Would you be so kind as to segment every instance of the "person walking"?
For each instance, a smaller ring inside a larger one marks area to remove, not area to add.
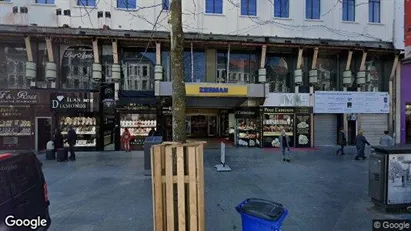
[[[64,148],[64,140],[61,132],[59,128],[56,128],[55,131],[53,139],[54,147],[55,151],[57,151],[59,149]]]
[[[280,143],[280,149],[282,153],[283,157],[283,161],[291,162],[290,161],[290,148],[289,144],[290,140],[289,136],[287,136],[285,130],[283,129],[281,130]]]
[[[384,131],[384,135],[380,138],[380,145],[385,146],[391,147],[394,146],[394,142],[393,138],[389,135],[389,131]]]
[[[125,128],[125,129],[122,135],[121,140],[123,144],[124,150],[127,152],[131,152],[130,144],[131,138],[131,134],[128,129],[129,128]]]
[[[338,155],[341,151],[341,155],[345,155],[344,150],[344,148],[347,144],[346,136],[345,135],[344,128],[340,128],[339,134],[339,138],[338,143],[340,146],[340,148],[336,151],[336,155]]]
[[[75,144],[76,146],[77,136],[76,131],[74,130],[72,126],[70,126],[69,129],[67,136],[67,142],[69,145],[69,149],[70,155],[69,160],[75,161],[76,159],[74,148]]]
[[[365,152],[365,145],[368,144],[366,145],[370,146],[370,144],[366,139],[363,134],[363,132],[364,131],[360,130],[355,140],[356,147],[357,151],[357,156],[356,154],[355,160],[359,160],[361,157],[364,161],[366,159]]]

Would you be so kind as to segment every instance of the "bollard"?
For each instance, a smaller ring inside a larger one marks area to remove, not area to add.
[[[220,155],[220,164],[214,166],[218,172],[227,172],[231,171],[231,168],[227,165],[226,165],[225,161],[226,147],[225,143],[221,142]]]

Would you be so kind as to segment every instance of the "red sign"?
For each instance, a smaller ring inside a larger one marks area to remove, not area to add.
[[[405,8],[404,6],[405,12],[404,29],[405,43],[405,47],[410,46],[411,46],[411,0],[405,0]]]

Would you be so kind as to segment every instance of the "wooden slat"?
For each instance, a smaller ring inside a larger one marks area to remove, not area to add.
[[[196,162],[197,152],[197,148],[195,147],[188,147],[188,167],[189,189],[189,211],[190,221],[190,231],[197,231],[198,229],[197,204],[197,186],[196,182],[197,182],[196,176],[197,170]]]
[[[54,62],[53,48],[52,43],[52,42],[51,38],[46,38],[46,46],[48,57],[48,61],[50,62]]]
[[[352,59],[353,51],[349,51],[349,52],[348,56],[345,70],[348,71],[350,70]]]
[[[153,200],[154,208],[153,214],[155,221],[154,226],[154,230],[157,231],[163,231],[163,203],[162,188],[163,182],[162,184],[161,162],[161,149],[159,146],[152,147],[151,152],[151,163],[152,175],[153,179],[152,182],[154,191],[153,192]]]
[[[317,62],[318,58],[319,48],[315,48],[314,50],[313,59],[312,66],[312,70],[317,69]]]
[[[31,40],[29,36],[27,36],[23,39],[25,40],[25,44],[27,57],[27,61],[32,62],[33,62],[34,58],[33,60],[32,48],[31,44]]]
[[[302,67],[303,51],[304,50],[300,48],[298,54],[297,65],[296,69],[301,69]]]
[[[198,195],[197,193],[198,208],[198,212],[199,226],[198,231],[205,231],[205,221],[204,210],[205,212],[204,203],[204,181],[203,160],[203,144],[201,144],[195,148],[197,148],[197,182],[198,184],[197,189]]]
[[[99,60],[100,62],[99,51],[98,44],[98,40],[96,39],[95,38],[92,42],[94,61],[96,63],[100,63]]]
[[[166,228],[167,226],[167,231],[174,231],[174,198],[173,181],[173,155],[172,151],[173,151],[172,147],[166,147],[165,150],[165,167],[166,189],[166,197],[167,217],[167,221]]]
[[[113,40],[112,45],[113,61],[114,64],[119,64],[118,48],[118,42],[117,40]]]
[[[360,71],[365,71],[365,65],[367,56],[367,52],[364,51],[363,53],[361,62],[360,67]]]
[[[178,197],[178,223],[179,231],[185,231],[186,229],[185,204],[185,194],[184,173],[184,146],[179,146],[181,147],[177,147],[177,175],[178,181],[177,185]]]

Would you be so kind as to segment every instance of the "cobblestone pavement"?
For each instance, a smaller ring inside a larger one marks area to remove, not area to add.
[[[205,186],[206,208],[206,231],[227,231],[234,230],[241,231],[241,219],[234,207],[248,197],[256,197],[281,202],[290,212],[283,226],[283,230],[296,231],[300,230],[327,231],[372,230],[372,219],[381,218],[411,218],[409,214],[388,215],[374,208],[367,195],[368,183],[368,161],[353,161],[353,155],[335,156],[333,148],[323,148],[316,150],[292,150],[292,163],[282,162],[279,152],[268,149],[240,148],[228,148],[226,160],[228,165],[232,168],[232,172],[220,173],[216,172],[213,166],[219,162],[219,150],[205,150]],[[77,161],[60,163],[53,161],[43,161],[45,174],[49,189],[50,209],[52,220],[51,230],[60,231],[100,231],[125,230],[153,231],[152,218],[151,178],[143,175],[143,152],[126,153],[122,152],[85,152],[77,154]]]

